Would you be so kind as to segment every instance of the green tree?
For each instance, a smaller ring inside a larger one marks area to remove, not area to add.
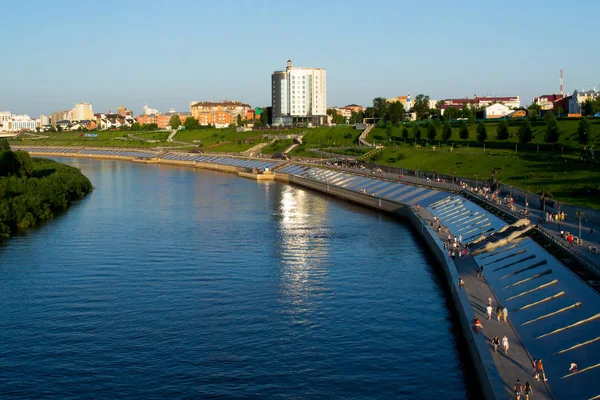
[[[414,139],[418,142],[420,141],[421,137],[421,133],[420,129],[418,125],[414,124],[413,127],[412,131]]]
[[[0,138],[0,151],[8,151],[10,150],[10,146],[8,140],[5,138]]]
[[[385,129],[386,133],[386,137],[389,139],[391,137],[392,131],[392,127],[388,125]]]
[[[408,139],[409,135],[409,131],[407,127],[405,125],[402,129],[402,138],[406,141]]]
[[[178,114],[172,114],[169,120],[169,126],[173,129],[178,129],[181,124],[181,122],[180,118]]]
[[[446,142],[451,138],[452,134],[452,130],[451,126],[449,122],[445,122],[442,129],[442,139],[445,143]]]
[[[374,117],[376,118],[380,118],[384,120],[386,120],[388,111],[389,104],[385,98],[381,97],[378,97],[373,99],[373,103]]]
[[[544,137],[544,141],[548,143],[554,143],[558,142],[559,136],[559,132],[558,123],[554,117],[553,112],[547,112],[544,117],[546,120],[546,132]]]
[[[237,116],[237,127],[242,126],[243,122],[242,117],[239,113]]]
[[[531,125],[529,121],[529,119],[525,118],[521,123],[519,127],[519,133],[518,131],[519,139],[519,143],[522,144],[527,144],[531,141],[533,137],[533,133]]]
[[[501,140],[503,141],[508,139],[509,137],[509,133],[508,124],[507,120],[503,119],[498,124],[496,128],[496,138],[497,140]]]
[[[457,119],[461,117],[461,110],[455,107],[448,107],[450,108],[445,109],[443,116],[444,120],[449,121]]]
[[[581,104],[581,114],[584,116],[593,115],[595,112],[596,107],[595,100],[596,99],[588,98],[583,102]]]
[[[527,107],[529,117],[533,119],[534,120],[536,120],[539,115],[541,111],[541,106],[537,105],[539,104],[532,103],[532,104]]]
[[[429,124],[427,127],[427,138],[431,141],[435,140],[437,135],[437,130],[435,124]]]
[[[415,98],[413,105],[413,111],[417,113],[417,118],[422,119],[426,116],[429,110],[429,103],[430,97],[423,94],[418,94]]]
[[[467,124],[463,121],[464,122],[461,122],[459,129],[459,137],[464,141],[468,140],[469,138],[469,129]]]
[[[590,132],[589,134],[591,124],[587,118],[582,118],[579,123],[577,131],[578,135],[579,143],[585,145],[589,144],[590,140]]]
[[[393,124],[397,124],[404,120],[405,118],[405,111],[404,107],[401,102],[396,101],[398,102],[393,102],[389,104],[388,111],[388,115],[389,119]]]
[[[193,117],[194,116],[190,116],[185,118],[184,124],[185,128],[189,130],[192,129],[197,129],[199,128],[199,124],[198,120]]]
[[[473,113],[469,105],[470,104],[464,103],[463,102],[461,110],[462,118],[466,118],[469,119],[469,123],[471,123],[471,119],[473,115]]]
[[[352,124],[362,123],[364,116],[363,112],[361,111],[358,112],[352,111],[351,115],[350,120],[349,122]]]
[[[34,165],[33,160],[27,152],[23,151],[16,151],[15,154],[17,163],[19,164],[18,171],[19,176],[27,177],[31,177],[34,169]]]
[[[270,113],[270,107],[266,107],[262,109],[262,112],[260,116],[260,120],[263,125],[266,126],[271,124]]]
[[[477,138],[478,142],[483,144],[487,139],[487,129],[484,123],[482,122],[480,122],[477,126],[477,130],[476,128],[477,134]]]

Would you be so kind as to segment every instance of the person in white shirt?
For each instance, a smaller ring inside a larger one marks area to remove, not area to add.
[[[505,353],[508,353],[509,345],[508,339],[505,334],[502,340],[502,343]]]
[[[493,310],[491,305],[488,305],[486,310],[487,310],[488,321],[489,320],[491,320],[492,314],[492,312]]]

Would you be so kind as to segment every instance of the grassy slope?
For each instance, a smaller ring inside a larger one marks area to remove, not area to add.
[[[127,135],[131,133],[141,137],[145,137],[151,139],[156,135],[165,135],[165,140],[169,133],[163,132],[138,132],[116,131],[101,131],[92,133],[97,133],[99,137],[82,137],[79,132],[67,132],[45,133],[49,138],[38,139],[11,140],[10,143],[16,145],[39,146],[85,146],[90,147],[94,146],[99,147],[123,147],[125,148],[156,147],[159,143],[149,143],[142,140],[128,139]],[[176,145],[168,142],[162,141],[159,146],[171,146]]]
[[[292,145],[293,141],[292,139],[283,139],[281,140],[276,140],[274,143],[270,144],[262,149],[261,148],[261,153],[266,154],[270,154],[281,153],[287,149],[288,147]]]
[[[512,150],[498,150],[484,151],[480,148],[460,148],[449,151],[449,147],[439,148],[435,151],[424,148],[418,149],[400,146],[396,148],[387,148],[375,162],[381,164],[412,169],[416,169],[471,178],[488,179],[492,177],[491,170],[498,169],[498,179],[502,182],[538,193],[543,190],[557,199],[594,208],[600,208],[598,193],[600,181],[600,165],[593,166],[564,159],[559,156],[533,152],[524,152],[516,153]],[[595,192],[586,192],[591,188],[596,188]]]

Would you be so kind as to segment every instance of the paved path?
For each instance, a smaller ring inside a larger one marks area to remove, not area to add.
[[[502,320],[498,322],[496,316],[496,308],[498,304],[498,300],[490,287],[484,279],[476,277],[477,265],[472,257],[461,258],[457,256],[454,261],[459,273],[465,284],[465,289],[475,314],[483,324],[484,328],[479,334],[483,334],[489,344],[489,349],[495,362],[506,389],[508,398],[515,398],[513,388],[516,380],[520,379],[523,387],[527,381],[532,385],[534,393],[529,399],[553,399],[550,389],[545,383],[536,381],[533,376],[532,359],[519,338],[510,321],[510,309],[508,323]],[[509,352],[505,354],[501,345],[495,354],[491,341],[494,336],[498,336],[501,341],[505,334],[509,342]],[[432,216],[425,208],[421,208],[419,214],[428,224],[433,220]],[[486,312],[488,297],[492,297],[492,304],[493,312],[491,321],[488,321]],[[447,235],[442,227],[442,232],[438,235],[442,241],[447,240]]]
[[[533,224],[537,224],[544,231],[550,235],[556,240],[566,245],[568,244],[565,240],[560,238],[560,231],[567,231],[571,233],[575,236],[579,236],[579,220],[568,215],[565,221],[555,222],[545,222],[545,212],[530,201],[529,206],[529,218]],[[572,246],[571,251],[582,256],[593,264],[598,271],[600,271],[600,253],[595,253],[590,250],[588,246],[595,246],[600,250],[600,225],[589,222],[582,219],[582,233],[583,245],[579,246]],[[515,199],[515,206],[516,210],[512,212],[518,215],[523,215],[525,208],[525,199]],[[501,208],[508,210],[507,206],[502,203]],[[591,228],[594,233],[590,233]],[[483,199],[481,195],[477,196]]]

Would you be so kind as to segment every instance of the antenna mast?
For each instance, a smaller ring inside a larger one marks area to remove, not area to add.
[[[561,68],[560,73],[560,94],[564,94],[563,91],[563,71]]]

